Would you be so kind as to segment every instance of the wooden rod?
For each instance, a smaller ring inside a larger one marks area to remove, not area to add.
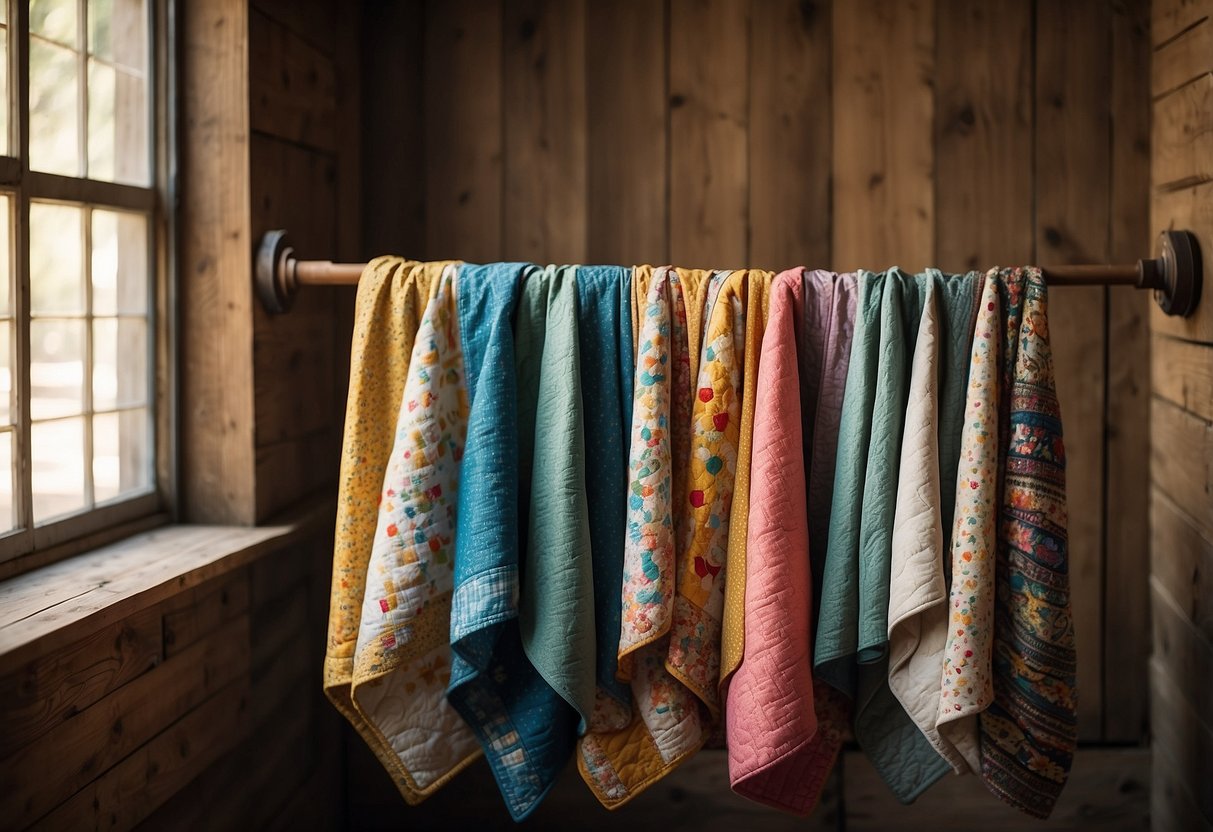
[[[1042,275],[1051,286],[1122,285],[1157,291],[1156,298],[1167,314],[1186,316],[1191,314],[1199,300],[1201,279],[1200,249],[1195,237],[1190,232],[1172,231],[1161,234],[1161,253],[1158,258],[1141,260],[1132,265],[1069,265],[1042,267]],[[284,312],[301,285],[357,285],[366,263],[337,263],[327,260],[302,260],[295,257],[294,249],[287,244],[284,231],[269,231],[263,238],[256,260],[255,278],[258,292],[267,309],[272,312]]]

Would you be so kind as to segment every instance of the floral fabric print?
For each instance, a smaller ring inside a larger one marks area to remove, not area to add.
[[[993,698],[991,671],[999,457],[998,426],[1001,329],[1001,305],[996,277],[988,276],[983,287],[973,339],[964,420],[961,437],[961,456],[956,478],[956,498],[952,533],[948,636],[943,660],[941,698],[937,726],[943,736],[961,737],[972,735],[974,716],[989,706]]]
[[[648,290],[643,304],[637,294],[639,333],[637,343],[627,511],[628,525],[624,556],[619,677],[631,682],[634,718],[623,731],[591,730],[579,743],[578,765],[583,777],[604,805],[613,808],[631,799],[702,747],[707,734],[699,700],[667,670],[680,544],[689,527],[688,504],[677,497],[688,494],[687,462],[690,456],[692,407],[690,381],[699,361],[690,359],[691,333],[698,343],[697,327],[702,315],[687,304],[704,298],[711,273],[659,268],[652,275],[634,274],[635,291]]]
[[[746,282],[746,272],[733,272],[720,288],[713,305],[703,343],[693,406],[689,485],[685,508],[689,520],[680,552],[670,645],[666,667],[701,699],[714,717],[720,709],[717,687],[720,665],[720,638],[733,485],[737,471],[745,336],[745,313],[742,295]]]
[[[1047,319],[1047,288],[1038,268],[994,270],[1005,311],[1005,351],[1002,363],[1000,446],[1005,449],[995,582],[993,677],[994,702],[979,717],[983,781],[998,798],[1036,818],[1048,817],[1068,777],[1077,741],[1074,632],[1070,604],[1066,527],[1065,458],[1060,415],[1054,383]]]
[[[352,701],[377,736],[374,746],[407,800],[414,803],[431,793],[479,755],[480,749],[472,733],[446,701],[445,690],[451,670],[449,635],[453,575],[456,504],[468,409],[455,299],[456,266],[451,264],[434,283],[415,341],[392,449],[383,481],[376,529],[368,568],[352,678]]]
[[[340,469],[327,649],[324,666],[324,690],[337,708],[361,731],[366,728],[349,697],[367,570],[376,523],[383,476],[393,444],[393,438],[416,332],[428,300],[431,279],[437,279],[446,263],[423,264],[392,257],[381,257],[369,262],[359,281],[351,350],[350,379]]]

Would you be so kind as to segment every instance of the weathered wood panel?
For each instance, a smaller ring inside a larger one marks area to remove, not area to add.
[[[1109,234],[1110,103],[1106,94],[1110,83],[1110,5],[1092,0],[1038,4],[1036,26],[1036,257],[1043,263],[1107,263]],[[1101,357],[1107,349],[1105,325],[1107,291],[1102,287],[1064,288],[1050,293],[1050,329],[1061,410],[1064,419],[1067,475],[1069,566],[1076,645],[1082,659],[1078,664],[1078,688],[1090,691],[1101,689],[1103,670],[1102,650],[1104,539],[1103,516],[1105,477],[1103,458],[1106,381]],[[1098,739],[1102,731],[1102,697],[1086,696],[1079,699],[1079,730],[1081,739]]]
[[[504,51],[503,100],[505,153],[502,258],[552,264],[585,262],[587,245],[587,219],[586,12],[584,0],[508,0],[504,4]]]
[[[480,0],[432,0],[426,6],[425,52],[430,57],[424,64],[426,165],[426,258],[489,262],[501,259],[502,209],[502,95],[500,70],[502,59],[502,11],[499,3]]]
[[[590,262],[623,264],[662,263],[668,259],[668,124],[665,40],[665,5],[647,0],[588,0],[587,23],[594,47],[586,68],[589,170],[588,179],[588,258]]]
[[[749,182],[750,264],[776,270],[798,265],[817,267],[830,263],[830,167],[832,132],[829,118],[822,118],[831,108],[831,6],[793,0],[770,0],[751,5],[749,85]]]
[[[1153,96],[1162,96],[1174,91],[1213,69],[1213,25],[1206,19],[1183,33],[1154,53],[1151,64],[1151,88]]]
[[[47,733],[41,740],[15,756],[0,761],[0,777],[7,786],[0,794],[0,816],[21,829],[36,821],[227,684],[236,681],[248,672],[248,616],[242,616],[182,653],[128,683]]]
[[[749,4],[743,0],[670,0],[669,66],[670,90],[670,210],[669,251],[672,261],[688,267],[736,268],[748,265],[748,114]]]
[[[171,608],[164,612],[162,625],[165,658],[176,655],[219,627],[224,622],[247,610],[249,591],[247,574],[242,571],[194,589],[171,602]]]
[[[843,777],[847,832],[882,832],[894,826],[910,829],[960,829],[999,832],[1033,828],[1087,832],[1091,830],[1149,830],[1150,751],[1143,749],[1089,749],[1082,749],[1076,754],[1067,784],[1048,821],[1029,820],[1024,814],[1000,802],[977,777],[947,776],[909,806],[900,805],[863,754],[854,752],[845,755]]]
[[[1213,678],[1213,645],[1200,634],[1165,590],[1157,578],[1151,578],[1154,655],[1152,661],[1174,689],[1176,695],[1188,704],[1196,718],[1207,727],[1213,725],[1213,698],[1208,695],[1209,680]],[[1188,781],[1204,788],[1209,784],[1204,772],[1192,771]],[[1177,713],[1174,718],[1181,719]]]
[[[1151,573],[1161,588],[1175,603],[1193,625],[1209,642],[1213,644],[1213,539],[1201,535],[1195,523],[1167,496],[1155,487],[1152,491],[1150,526],[1151,530]]]
[[[253,130],[317,149],[331,152],[335,150],[339,124],[336,118],[337,92],[333,63],[329,57],[294,34],[288,28],[254,9],[249,16],[250,112]]]
[[[1202,723],[1191,706],[1175,688],[1166,667],[1160,662],[1150,662],[1150,671],[1152,686],[1152,723],[1155,727],[1153,740],[1160,753],[1175,759],[1181,771],[1191,772],[1199,778],[1213,771],[1213,729]],[[1192,796],[1204,817],[1213,819],[1213,788],[1200,788]]]
[[[1213,502],[1213,424],[1158,398],[1153,398],[1151,412],[1151,470],[1154,484],[1192,518],[1203,535],[1213,538],[1213,511],[1209,510]]]
[[[833,110],[833,266],[838,269],[880,269],[895,265],[915,271],[934,263],[935,216],[934,115],[935,9],[933,0],[910,0],[898,3],[863,0],[833,6],[833,93],[835,102],[846,102]]]
[[[1151,341],[1150,353],[1154,394],[1187,411],[1213,423],[1213,348],[1168,337],[1156,335]]]
[[[190,313],[180,317],[178,393],[188,404],[180,412],[181,504],[187,521],[251,523],[255,517],[255,470],[250,463],[254,442],[253,368],[250,359],[253,313],[251,250],[249,124],[247,52],[248,25],[246,4],[240,0],[185,4],[181,9],[181,62],[189,71],[182,73],[182,127],[189,140],[181,145],[178,162],[181,180],[178,303]]]
[[[1213,74],[1204,74],[1159,100],[1154,107],[1152,139],[1152,184],[1157,189],[1171,190],[1213,180]]]
[[[40,657],[19,670],[0,679],[0,758],[8,757],[111,692],[158,665],[163,655],[161,613],[154,608],[109,626],[50,655]]]
[[[935,212],[936,264],[944,270],[961,271],[1027,262],[1034,248],[1033,218],[1033,62],[1032,3],[1025,0],[996,4],[937,0],[935,155]]]
[[[424,112],[423,89],[424,49],[424,3],[365,3],[357,57],[361,62],[359,93],[369,104],[359,134],[363,162],[358,200],[362,220],[362,257],[395,254],[416,259],[422,257],[425,241],[425,131],[419,127],[417,115]],[[343,349],[349,338],[341,340]]]
[[[40,832],[91,828],[131,829],[173,796],[185,789],[190,782],[238,742],[244,731],[248,703],[247,680],[236,680],[89,785],[33,827]]]
[[[1207,18],[1213,9],[1213,5],[1207,0],[1155,0],[1152,4],[1152,41],[1156,47],[1163,45],[1173,40],[1176,36],[1203,19]]]
[[[1107,296],[1106,396],[1104,448],[1106,488],[1104,496],[1105,579],[1103,593],[1103,698],[1103,740],[1115,742],[1145,742],[1148,738],[1148,681],[1143,673],[1124,674],[1118,668],[1145,666],[1150,648],[1143,634],[1149,629],[1148,559],[1141,554],[1149,549],[1149,452],[1143,427],[1148,424],[1150,376],[1148,310],[1153,300],[1148,294],[1129,287],[1110,287]],[[1128,0],[1112,4],[1112,86],[1110,102],[1111,149],[1109,258],[1114,262],[1134,262],[1149,250],[1149,138],[1148,79],[1141,67],[1149,63],[1149,0]]]

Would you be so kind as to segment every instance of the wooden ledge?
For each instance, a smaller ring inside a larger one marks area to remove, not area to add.
[[[315,506],[274,526],[246,527],[195,525],[170,525],[151,530],[7,580],[0,583],[0,674],[5,672],[175,595],[318,531],[331,519],[331,503],[327,512]]]

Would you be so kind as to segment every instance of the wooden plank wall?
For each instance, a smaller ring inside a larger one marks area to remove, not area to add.
[[[292,3],[281,0],[253,0],[248,10],[251,230],[255,241],[268,229],[286,228],[301,251],[336,260],[353,260],[361,257],[361,145],[359,125],[359,7],[322,2]],[[300,293],[288,315],[270,316],[256,303],[252,331],[255,467],[255,519],[258,523],[318,492],[332,488],[336,476],[345,391],[352,292],[321,288]]]
[[[320,800],[314,812],[323,829],[337,825],[339,775],[336,768],[339,723],[315,682],[324,644],[328,547],[314,542],[290,547],[188,589],[169,593],[163,600],[62,645],[46,640],[20,654],[19,665],[0,664],[0,811],[5,829],[262,828],[293,809],[305,793]]]
[[[460,0],[369,5],[365,8],[363,241],[371,254],[392,251],[426,258],[527,259],[543,262],[674,262],[690,266],[940,267],[956,271],[1002,264],[1132,261],[1148,252],[1149,96],[1142,70],[1149,60],[1147,0],[970,3],[959,0],[804,2],[797,0]],[[1052,293],[1052,333],[1068,450],[1071,564],[1078,645],[1082,740],[1141,743],[1147,735],[1147,539],[1148,297],[1129,289],[1067,288]],[[403,57],[399,65],[382,59],[387,49]]]
[[[1213,673],[1213,452],[1213,292],[1207,277],[1201,306],[1193,317],[1183,321],[1154,313],[1151,318],[1151,583],[1154,652],[1150,664],[1152,725],[1155,737],[1152,809],[1160,828],[1213,829],[1213,698],[1209,695]],[[1199,236],[1204,264],[1213,263],[1213,25],[1213,1],[1154,0],[1151,38],[1154,52],[1150,82],[1153,101],[1151,172],[1151,225],[1155,233],[1170,228],[1189,228]]]
[[[689,266],[810,266],[963,270],[1000,264],[1132,261],[1151,251],[1148,219],[1150,10],[1148,0],[1003,0],[992,4],[951,0],[558,0],[419,0],[365,5],[363,11],[363,240],[365,252],[486,261],[676,263]],[[1079,651],[1080,731],[1084,743],[1141,744],[1148,738],[1148,540],[1149,298],[1131,289],[1057,289],[1052,295],[1052,335],[1066,430],[1074,607]],[[1146,754],[1086,751],[1075,765],[1075,808],[1059,829],[1093,815],[1110,828],[1142,828]],[[350,819],[368,825],[397,800],[357,741],[350,748]],[[860,827],[898,822],[887,802],[861,822],[852,808],[875,800],[872,785],[848,765],[837,816]],[[1128,801],[1108,803],[1108,779],[1120,776]],[[985,806],[986,797],[972,780],[964,788],[973,807]],[[416,824],[441,823],[441,809],[410,814]]]

